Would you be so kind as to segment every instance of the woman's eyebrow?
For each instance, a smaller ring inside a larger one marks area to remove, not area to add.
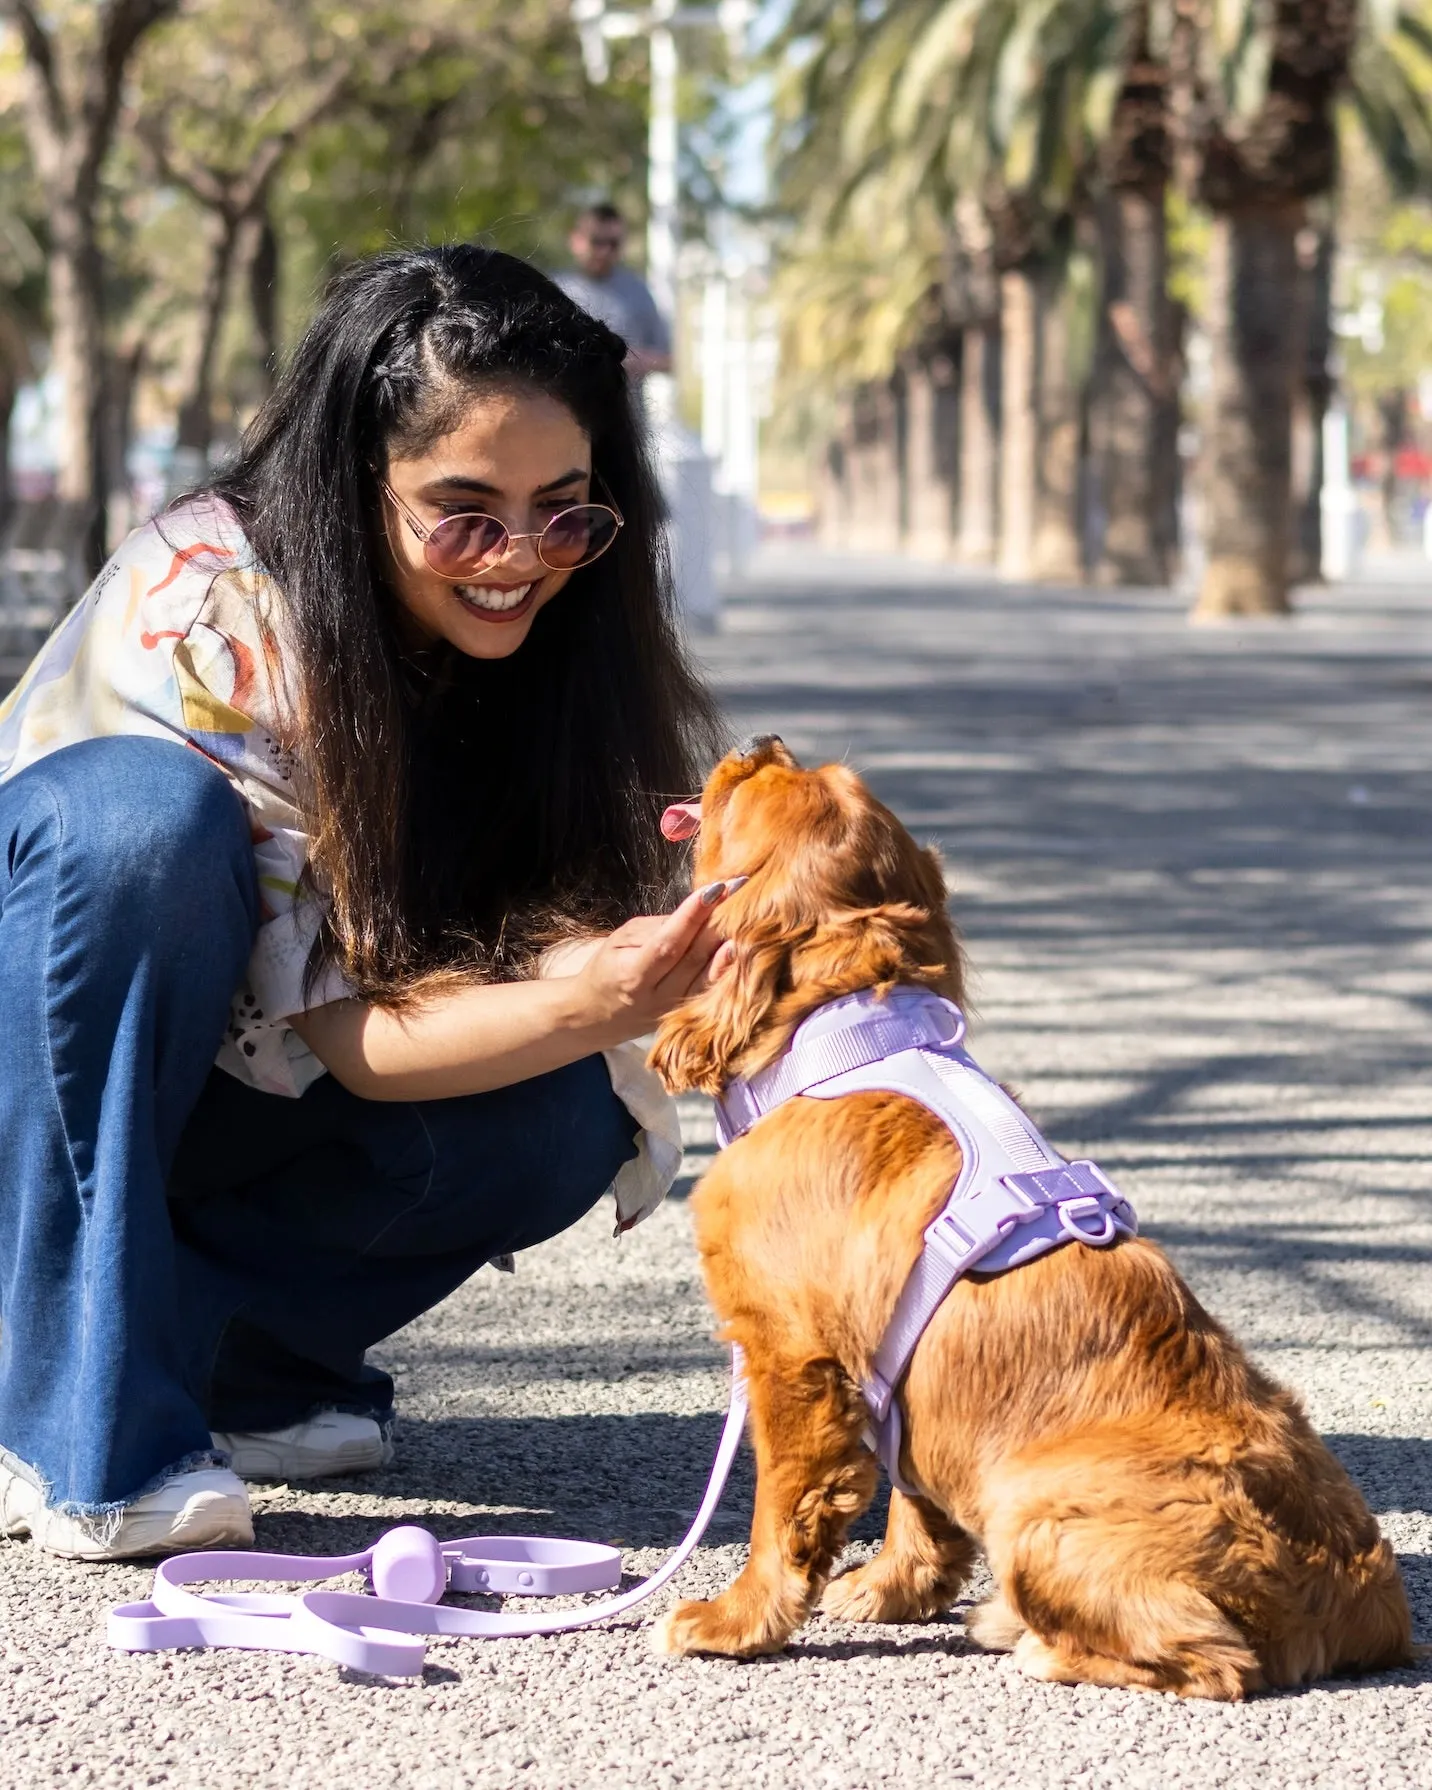
[[[500,497],[504,494],[500,488],[482,481],[458,475],[436,477],[422,487],[421,496],[430,497],[440,492],[456,490],[486,497]],[[535,489],[534,496],[541,496],[590,477],[588,469],[575,468]]]

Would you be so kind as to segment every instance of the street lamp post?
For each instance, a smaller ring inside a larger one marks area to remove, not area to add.
[[[648,40],[649,73],[647,280],[659,310],[668,321],[674,344],[680,324],[677,285],[679,211],[678,28],[718,26],[737,47],[752,14],[751,0],[722,0],[716,5],[681,6],[677,0],[655,0],[643,10],[609,9],[605,0],[569,0],[589,79],[603,83],[609,75],[608,42],[643,35]],[[716,627],[719,603],[713,564],[714,517],[711,462],[699,441],[676,415],[674,378],[667,374],[649,374],[643,387],[669,514],[670,547],[678,601],[689,621],[700,630]]]
[[[678,107],[679,62],[676,40],[669,22],[676,10],[670,5],[653,9],[649,34],[650,87],[648,138],[648,193],[647,278],[658,306],[669,320],[674,334],[677,323],[678,175],[679,138]]]

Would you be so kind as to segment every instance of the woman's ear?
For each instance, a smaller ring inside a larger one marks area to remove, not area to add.
[[[789,948],[783,941],[775,941],[738,945],[734,963],[712,986],[683,1003],[661,1022],[648,1061],[671,1093],[695,1090],[717,1095],[740,1067],[753,1068],[761,1065],[740,1063],[765,1023],[785,983]],[[772,1041],[771,1056],[784,1041],[780,1036]]]

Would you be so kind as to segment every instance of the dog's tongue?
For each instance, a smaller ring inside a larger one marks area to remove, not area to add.
[[[661,816],[660,829],[664,837],[671,841],[683,841],[692,837],[699,831],[701,820],[699,802],[683,802],[670,805]]]

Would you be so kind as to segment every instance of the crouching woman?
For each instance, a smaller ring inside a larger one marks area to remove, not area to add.
[[[622,1224],[660,1200],[680,1154],[669,1116],[630,1043],[707,976],[715,944],[700,897],[658,918],[669,874],[656,820],[666,799],[695,787],[715,733],[710,704],[684,664],[663,602],[656,502],[623,372],[624,343],[519,260],[462,247],[387,254],[349,270],[330,294],[230,469],[130,537],[38,656],[0,714],[0,1529],[69,1557],[104,1559],[252,1539],[244,1477],[308,1477],[380,1465],[388,1452],[394,1386],[364,1353],[492,1260],[560,1233],[614,1184]]]

